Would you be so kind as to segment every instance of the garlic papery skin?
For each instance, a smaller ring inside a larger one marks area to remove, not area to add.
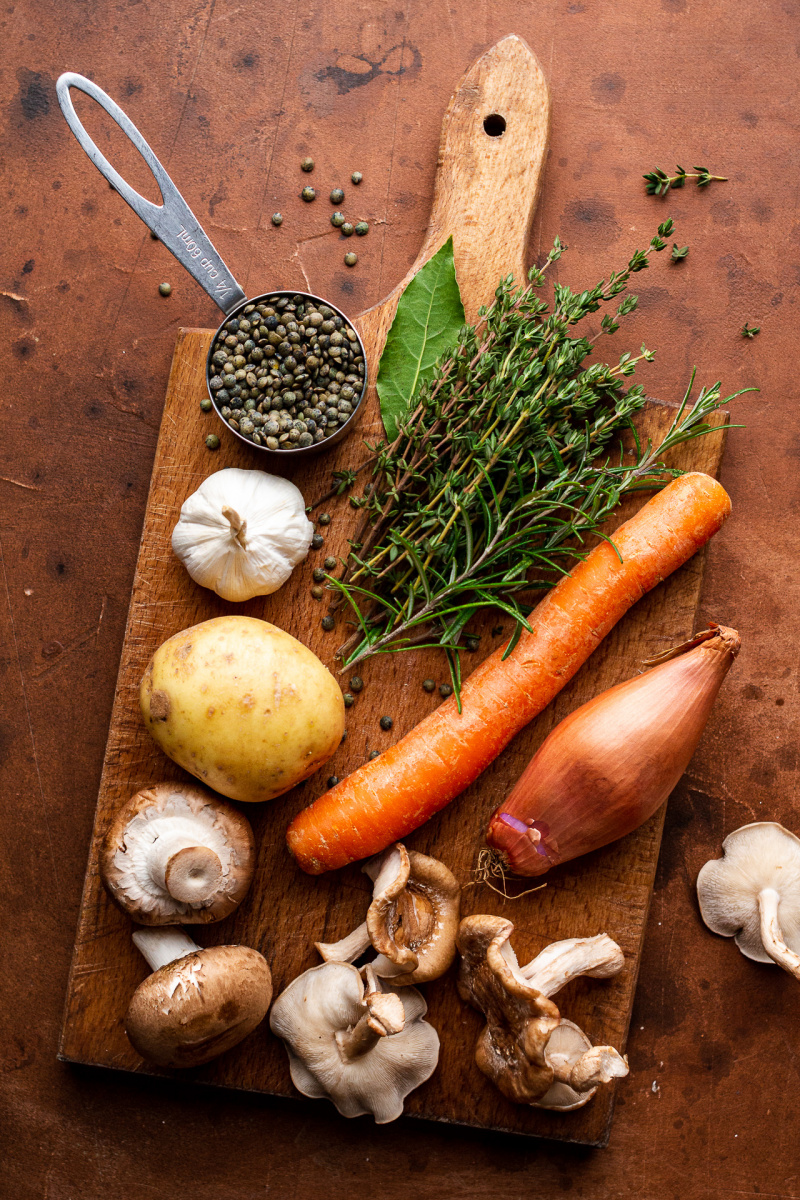
[[[292,571],[308,554],[314,529],[306,515],[304,498],[298,488],[288,480],[262,471],[227,468],[213,474],[185,501],[172,535],[172,548],[194,581],[214,591],[225,600],[239,602],[275,592],[288,580]]]

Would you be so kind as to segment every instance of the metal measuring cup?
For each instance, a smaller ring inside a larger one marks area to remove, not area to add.
[[[214,410],[228,432],[252,449],[278,460],[296,459],[313,455],[341,441],[352,428],[367,389],[367,364],[364,345],[352,322],[336,305],[313,294],[276,289],[249,299],[217,251],[149,145],[121,108],[96,84],[79,74],[68,72],[59,77],[56,86],[58,100],[66,121],[82,148],[103,176],[181,264],[206,291],[226,316],[212,339],[206,362],[206,386]],[[335,433],[310,446],[276,450],[254,443],[230,427],[220,412],[210,385],[212,355],[228,321],[239,315],[246,306],[255,305],[277,298],[296,298],[327,306],[355,332],[364,367],[361,391],[354,397],[353,411]],[[112,166],[88,134],[75,111],[70,94],[73,87],[93,98],[115,122],[141,155],[154,176],[162,197],[162,205],[153,204],[133,189]]]

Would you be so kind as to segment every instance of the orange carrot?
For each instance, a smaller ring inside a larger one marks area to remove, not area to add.
[[[690,558],[719,529],[731,510],[729,497],[719,483],[704,473],[687,473],[669,484],[612,535],[623,561],[606,541],[600,544],[547,594],[530,618],[532,633],[524,630],[516,646],[504,662],[502,647],[489,656],[469,677],[462,690],[462,714],[458,713],[455,698],[450,698],[395,745],[355,771],[297,815],[287,830],[288,846],[303,870],[314,875],[374,854],[424,823],[470,784],[526,724],[536,717],[568,682],[612,628],[636,601]]]

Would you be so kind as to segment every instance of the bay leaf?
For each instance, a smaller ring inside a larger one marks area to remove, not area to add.
[[[380,360],[377,384],[382,419],[388,440],[393,441],[398,431],[398,422],[403,419],[420,384],[431,376],[435,362],[456,343],[459,332],[466,320],[455,271],[452,236],[414,276],[401,296]]]

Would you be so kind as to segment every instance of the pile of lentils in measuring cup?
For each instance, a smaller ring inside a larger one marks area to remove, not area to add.
[[[352,415],[364,394],[365,364],[355,331],[337,311],[307,295],[275,295],[246,306],[222,326],[209,359],[209,386],[216,407],[229,426],[247,440],[271,450],[302,449],[330,438]]]

